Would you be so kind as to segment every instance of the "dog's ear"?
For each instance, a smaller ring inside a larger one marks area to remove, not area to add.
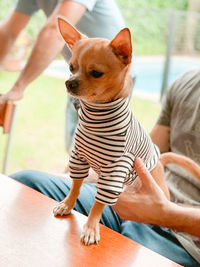
[[[118,56],[120,59],[124,64],[128,64],[131,63],[132,57],[132,51],[131,36],[130,31],[128,28],[124,28],[118,33],[110,43],[109,45],[112,49],[116,56]]]
[[[71,50],[75,43],[79,40],[83,38],[87,38],[86,36],[82,34],[74,27],[71,24],[61,17],[58,17],[58,27],[61,34],[63,38],[67,44],[70,49]]]

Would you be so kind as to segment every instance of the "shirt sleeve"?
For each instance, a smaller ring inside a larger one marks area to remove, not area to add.
[[[79,3],[86,7],[89,11],[92,11],[97,1],[98,0],[73,0],[71,1]]]
[[[171,117],[174,106],[179,100],[179,96],[181,91],[184,90],[185,87],[192,78],[193,80],[194,72],[195,71],[189,71],[179,76],[172,84],[168,89],[163,99],[162,104],[162,109],[158,119],[157,124],[160,124],[166,126],[170,126],[170,122],[172,118],[173,117]]]
[[[89,169],[90,167],[88,163],[85,159],[80,158],[78,154],[74,151],[72,151],[69,163],[70,177],[73,179],[83,179],[87,177],[88,175]]]
[[[34,14],[35,12],[39,10],[39,8],[37,4],[36,0],[28,0],[30,1],[24,0],[18,0],[15,5],[15,10],[16,10],[27,15],[31,15],[30,16]]]

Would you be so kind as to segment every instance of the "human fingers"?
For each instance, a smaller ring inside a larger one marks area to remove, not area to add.
[[[148,170],[147,169],[142,160],[142,159],[137,157],[135,160],[134,165],[135,165],[135,169],[142,182],[143,186],[147,186],[153,183],[154,185],[155,183],[155,182],[152,176]]]
[[[5,102],[12,102],[20,100],[23,98],[23,91],[19,90],[13,90],[13,89],[9,91],[5,94],[0,96],[0,104],[5,104]]]
[[[6,104],[4,103],[8,100],[7,99],[6,95],[0,95],[0,105]]]

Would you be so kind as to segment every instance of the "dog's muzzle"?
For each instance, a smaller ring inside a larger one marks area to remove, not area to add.
[[[75,79],[74,80],[70,80],[70,79],[66,81],[65,84],[67,88],[68,91],[74,93],[75,95],[79,86],[79,81]]]

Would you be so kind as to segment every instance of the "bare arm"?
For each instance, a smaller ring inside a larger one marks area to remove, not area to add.
[[[0,24],[0,64],[1,64],[13,45],[15,41],[22,29],[24,29],[30,19],[30,16],[27,15],[19,12],[20,11],[13,11],[10,15],[7,20]]]
[[[161,153],[168,152],[170,148],[170,127],[158,124],[156,124],[152,130],[150,134],[151,137],[153,142],[158,146],[161,152]]]
[[[8,100],[18,100],[23,97],[23,93],[26,87],[43,72],[46,68],[58,54],[64,46],[64,42],[58,32],[57,27],[57,16],[60,15],[65,16],[65,18],[73,24],[77,23],[83,15],[86,9],[83,5],[69,0],[65,0],[57,5],[52,15],[48,19],[46,23],[40,32],[28,61],[25,67],[22,71],[18,79],[11,90],[5,95],[0,99],[1,102]]]
[[[131,220],[139,222],[147,223],[159,225],[182,232],[186,232],[187,233],[195,236],[200,237],[200,208],[180,206],[168,200],[160,188],[156,183],[153,178],[147,170],[144,165],[141,159],[137,158],[135,161],[135,167],[138,174],[142,182],[142,186],[137,192],[133,194],[133,188],[127,186],[127,191],[123,192],[120,197],[117,203],[113,208],[119,215],[122,219]]]

